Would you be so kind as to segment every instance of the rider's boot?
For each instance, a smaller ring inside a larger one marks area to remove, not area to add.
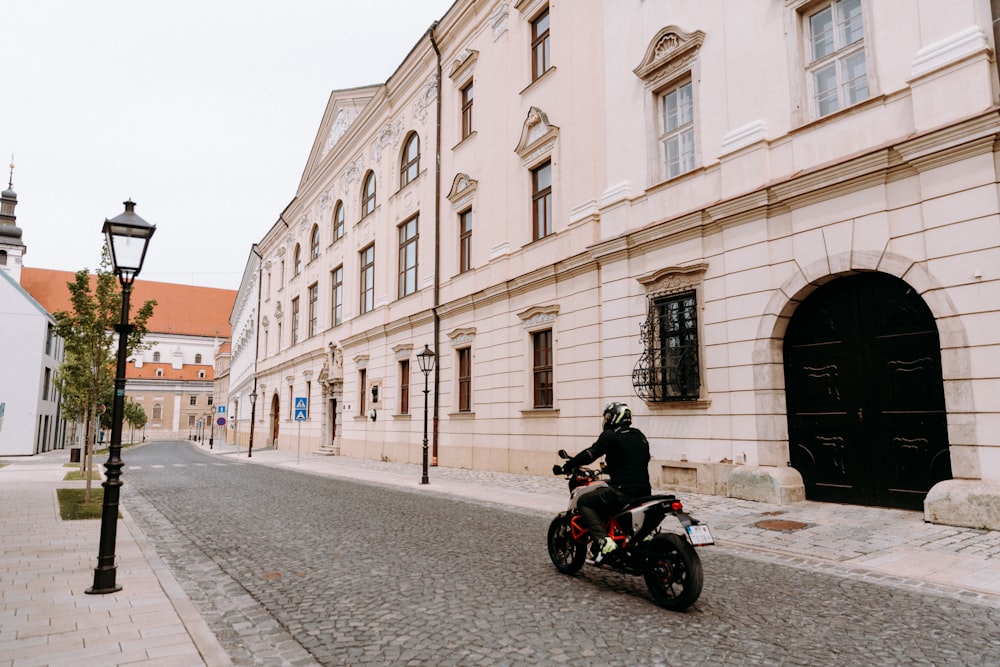
[[[598,544],[596,544],[594,550],[596,554],[594,558],[594,563],[598,565],[609,561],[614,556],[618,546],[611,537],[606,537]]]

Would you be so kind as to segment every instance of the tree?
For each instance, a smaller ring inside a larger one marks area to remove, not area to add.
[[[67,417],[84,423],[85,456],[82,461],[86,474],[85,503],[90,501],[91,480],[93,465],[92,430],[96,416],[100,416],[101,396],[113,395],[117,348],[114,327],[120,322],[122,303],[121,287],[111,268],[110,254],[105,246],[100,267],[93,277],[86,268],[76,272],[74,281],[67,283],[72,310],[55,313],[57,335],[64,341],[65,358],[56,375],[57,386],[62,395],[63,410]],[[146,325],[156,304],[156,300],[148,300],[134,313],[129,315],[133,328],[127,339],[127,351],[130,356],[149,348],[143,341],[147,331]]]

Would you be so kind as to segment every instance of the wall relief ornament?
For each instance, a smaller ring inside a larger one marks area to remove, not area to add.
[[[648,296],[652,297],[687,291],[696,287],[701,284],[708,267],[708,263],[703,263],[684,267],[668,267],[637,278],[638,282],[644,286]]]
[[[326,152],[329,152],[346,132],[350,124],[350,113],[347,109],[341,108],[336,113],[327,139],[326,148]]]
[[[535,107],[530,107],[524,123],[520,139],[515,151],[525,162],[532,162],[545,153],[551,151],[558,136],[559,128],[550,123],[545,112]]]
[[[380,163],[382,151],[390,145],[394,148],[398,147],[403,128],[403,120],[398,118],[395,122],[387,124],[377,132],[372,144],[372,157],[375,163]]]
[[[415,102],[413,116],[418,120],[422,122],[426,119],[429,109],[437,99],[439,84],[437,76],[433,75],[424,86],[422,91]]]
[[[507,3],[503,3],[488,17],[488,22],[493,34],[493,41],[495,42],[507,31],[509,12]]]
[[[689,66],[704,40],[706,34],[700,30],[689,33],[671,25],[660,30],[651,41],[640,64],[633,70],[636,75],[651,85],[671,76]]]

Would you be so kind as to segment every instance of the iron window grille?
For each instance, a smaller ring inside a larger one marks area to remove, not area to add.
[[[701,387],[699,365],[696,292],[690,291],[665,297],[652,297],[650,301],[646,321],[640,325],[640,336],[643,343],[643,353],[633,370],[633,385],[637,396],[649,402],[694,401],[699,399]]]

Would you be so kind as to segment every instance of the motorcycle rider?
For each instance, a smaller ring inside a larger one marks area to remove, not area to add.
[[[648,467],[650,456],[648,440],[640,430],[631,426],[632,414],[628,404],[613,401],[605,407],[602,420],[602,432],[595,443],[573,457],[562,466],[559,472],[564,474],[577,467],[591,463],[600,457],[605,456],[607,473],[611,476],[609,486],[580,496],[577,507],[588,527],[596,553],[595,562],[599,563],[606,559],[619,547],[609,536],[603,524],[606,519],[619,511],[629,502],[637,498],[651,495]]]

